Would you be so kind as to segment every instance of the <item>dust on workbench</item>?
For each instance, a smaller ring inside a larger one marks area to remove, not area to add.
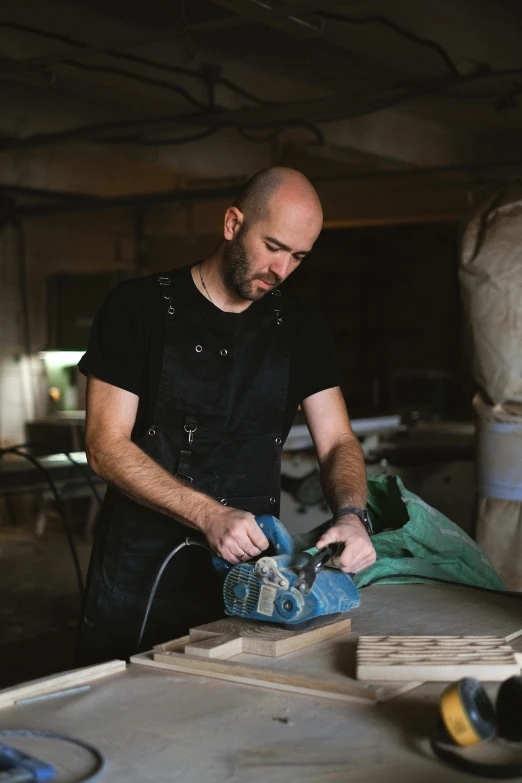
[[[0,523],[0,688],[61,671],[72,667],[74,649],[80,613],[80,604],[76,579],[71,557],[59,519],[50,514],[42,536],[36,535],[34,519],[29,516],[17,517],[16,524],[2,516]],[[83,538],[79,526],[74,538],[84,577],[87,570],[92,543]]]

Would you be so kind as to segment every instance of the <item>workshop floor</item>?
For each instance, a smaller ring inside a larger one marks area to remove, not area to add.
[[[34,520],[28,517],[14,525],[0,525],[0,688],[23,681],[40,677],[72,667],[80,607],[75,573],[66,540],[57,517],[50,516],[42,536],[36,536]],[[75,541],[84,576],[87,569],[92,544],[76,534]]]

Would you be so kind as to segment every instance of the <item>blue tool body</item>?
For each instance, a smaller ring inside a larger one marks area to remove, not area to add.
[[[349,611],[360,605],[360,593],[348,575],[337,569],[327,567],[319,571],[308,588],[301,585],[299,589],[295,584],[301,570],[311,556],[304,554],[296,555],[292,538],[279,520],[273,516],[265,515],[255,519],[276,551],[275,556],[263,556],[254,563],[243,563],[233,566],[217,556],[213,560],[215,568],[225,576],[223,594],[226,613],[248,619],[272,622],[291,626],[307,622],[316,618]]]
[[[0,744],[0,781],[15,781],[19,783],[23,781],[49,781],[54,779],[56,775],[56,769],[51,765],[27,754],[17,749],[4,744]]]

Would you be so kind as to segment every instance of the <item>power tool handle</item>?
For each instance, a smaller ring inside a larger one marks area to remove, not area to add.
[[[341,554],[344,549],[344,543],[340,542],[333,542],[318,551],[305,562],[298,572],[295,583],[295,587],[306,594],[310,592],[318,575],[329,561]]]
[[[276,550],[276,555],[294,555],[294,543],[290,534],[279,519],[271,515],[262,515],[256,517],[256,521],[259,526],[269,541],[273,545]]]
[[[261,515],[256,517],[256,521],[268,540],[274,547],[276,551],[276,555],[294,555],[294,543],[290,534],[279,520],[275,517],[271,515]],[[233,565],[217,555],[214,555],[212,559],[214,568],[219,572],[225,574]]]

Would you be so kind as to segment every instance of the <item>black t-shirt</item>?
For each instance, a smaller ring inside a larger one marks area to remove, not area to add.
[[[138,440],[153,422],[165,345],[166,301],[162,298],[156,274],[124,281],[110,292],[94,319],[86,352],[79,363],[79,370],[86,375],[91,374],[108,383],[139,396],[138,412],[131,439]],[[292,297],[286,297],[283,286],[281,301],[285,327],[288,331],[290,358],[290,372],[286,408],[282,435],[285,440],[295,418],[298,406],[304,399],[320,391],[340,385],[340,378],[335,356],[335,349],[329,329],[323,316],[317,309]],[[174,300],[181,295],[185,304],[202,311],[215,306],[199,292],[192,279],[191,266],[173,271]],[[225,313],[224,317],[232,319],[250,319],[274,305],[273,296],[266,296],[241,313]]]

